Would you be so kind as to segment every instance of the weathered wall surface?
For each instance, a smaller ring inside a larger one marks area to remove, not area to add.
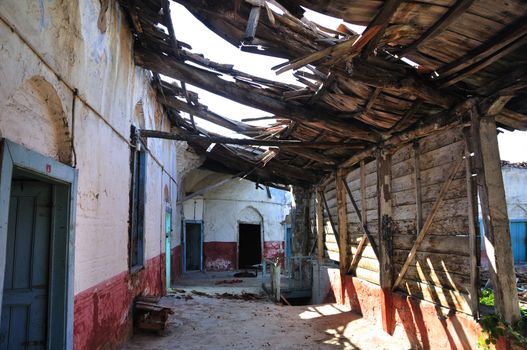
[[[270,188],[270,198],[265,188],[256,188],[255,183],[245,180],[236,179],[216,188],[212,189],[200,196],[188,200],[183,204],[184,210],[183,219],[190,220],[204,220],[204,250],[205,268],[211,270],[227,270],[234,269],[236,265],[238,234],[238,223],[262,224],[263,236],[263,255],[270,258],[283,257],[284,253],[284,237],[285,231],[284,220],[290,209],[290,198],[288,192]],[[229,176],[202,170],[195,170],[184,181],[185,191],[189,193],[197,191],[229,177]]]
[[[513,165],[502,165],[502,171],[508,210],[508,215],[510,220],[527,219],[527,168],[521,167],[517,167]]]
[[[0,62],[0,137],[8,138],[33,150],[69,164],[74,160],[79,171],[76,226],[75,259],[75,346],[80,349],[96,348],[106,341],[110,343],[119,341],[129,331],[131,299],[137,294],[163,293],[164,259],[164,221],[165,205],[174,208],[177,196],[176,143],[171,141],[148,140],[148,155],[145,218],[145,269],[132,277],[128,272],[128,233],[130,177],[130,125],[168,131],[170,123],[157,104],[149,82],[149,73],[134,66],[131,35],[116,2],[111,2],[106,10],[101,13],[100,2],[95,0],[65,1],[6,0],[0,3]],[[180,239],[176,236],[172,241],[175,249]],[[74,97],[74,89],[78,89],[78,98]]]

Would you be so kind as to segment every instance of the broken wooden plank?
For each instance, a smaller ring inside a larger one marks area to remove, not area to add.
[[[392,17],[394,15],[402,1],[403,0],[388,0],[384,1],[382,6],[377,14],[374,18],[368,25],[365,31],[367,31],[373,28],[380,27],[372,38],[367,44],[362,53],[364,57],[371,55],[375,51],[380,40],[389,24]]]
[[[340,58],[343,54],[350,58],[359,54],[364,46],[381,30],[381,26],[374,26],[364,33],[358,38],[354,37],[344,42],[337,44],[303,57],[291,61],[286,65],[275,71],[277,75],[287,71],[298,69],[304,66],[320,60],[328,56],[335,58]],[[277,67],[273,67],[274,70]]]

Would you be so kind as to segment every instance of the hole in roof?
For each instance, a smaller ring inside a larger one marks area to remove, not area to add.
[[[183,6],[171,1],[171,12],[176,38],[191,45],[194,53],[203,54],[206,58],[219,63],[233,64],[235,69],[259,77],[274,81],[290,84],[300,85],[291,71],[277,77],[271,67],[287,61],[284,59],[255,54],[242,51],[209,29],[197,19]],[[239,121],[245,118],[256,118],[270,115],[269,113],[238,103],[193,86],[187,85],[190,90],[198,93],[202,104],[207,105],[210,110],[227,118]],[[241,136],[229,130],[212,123],[200,123],[207,130],[223,135],[232,135]],[[246,123],[257,126],[268,126],[274,124],[275,118]],[[227,75],[221,75],[220,78],[232,82],[233,78]],[[205,67],[187,61],[186,63],[204,69]],[[258,50],[265,50],[265,47],[257,46]],[[170,82],[174,79],[165,79]]]
[[[169,33],[168,28],[162,24],[160,23],[158,23],[154,26],[158,29],[162,31],[166,34],[168,35]]]

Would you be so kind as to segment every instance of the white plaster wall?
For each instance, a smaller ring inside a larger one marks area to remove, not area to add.
[[[238,222],[257,223],[260,219],[259,214],[263,219],[263,227],[264,241],[284,241],[285,227],[283,223],[287,214],[289,214],[291,200],[288,192],[270,188],[272,198],[268,198],[266,189],[256,189],[254,182],[237,179],[207,192],[203,196],[204,241],[234,242],[238,241]],[[191,179],[185,179],[184,183],[194,191],[220,181],[228,176],[202,170],[191,172]]]
[[[527,169],[504,166],[502,170],[504,184],[507,203],[509,219],[511,220],[516,219],[527,219]]]
[[[61,146],[59,138],[61,132],[71,132],[73,88],[78,88],[80,99],[76,99],[75,116],[75,146],[79,173],[76,226],[75,279],[75,294],[128,269],[128,232],[130,173],[130,148],[128,144],[131,124],[168,131],[169,123],[154,99],[154,93],[149,86],[149,73],[133,65],[131,36],[117,2],[111,2],[105,15],[107,24],[105,33],[101,33],[97,27],[100,3],[96,0],[62,1],[29,0],[2,0],[0,4],[0,108],[0,135],[45,155],[58,159]],[[145,217],[145,256],[147,260],[164,252],[164,215],[167,199],[175,209],[178,191],[176,156],[176,143],[172,141],[148,140],[149,147]],[[52,86],[59,102],[60,108],[65,119],[63,129],[57,129],[53,121],[54,112],[27,84],[36,77],[42,78]],[[17,28],[14,33],[5,22]],[[142,113],[136,113],[139,101]],[[59,81],[53,70],[65,81]],[[178,227],[177,221],[173,220],[173,226]]]

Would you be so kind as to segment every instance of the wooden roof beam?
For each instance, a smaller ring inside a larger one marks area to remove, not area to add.
[[[327,130],[340,135],[355,139],[372,142],[377,142],[380,138],[377,133],[363,126],[331,116],[330,112],[326,110],[318,110],[313,107],[307,108],[298,104],[291,104],[285,103],[266,89],[260,89],[248,84],[228,81],[221,79],[218,74],[188,65],[167,57],[163,57],[137,46],[135,53],[137,64],[147,69],[193,85],[237,102],[272,113],[282,118],[286,118],[310,125],[316,128]]]
[[[179,94],[172,87],[172,86],[166,83],[162,83],[161,86],[162,91],[158,91],[158,100],[166,107],[190,114],[236,132],[249,135],[258,135],[260,128],[246,124],[245,123],[230,119],[208,110],[207,106],[202,105],[198,103],[194,104],[180,100],[174,96]]]
[[[399,51],[397,54],[402,57],[410,52],[416,51],[419,47],[427,41],[438,35],[452,23],[462,15],[472,4],[475,0],[459,0],[435,23],[430,27],[415,41],[411,44]]]
[[[141,137],[152,138],[156,138],[192,142],[198,142],[236,145],[281,147],[292,148],[318,148],[347,147],[354,148],[358,146],[354,143],[344,142],[310,142],[295,140],[280,140],[276,139],[272,140],[248,139],[242,139],[219,136],[204,136],[188,133],[182,130],[176,130],[176,132],[166,132],[154,130],[140,130]]]
[[[353,62],[353,64],[349,74],[350,78],[361,83],[378,88],[389,89],[405,92],[420,98],[428,103],[439,106],[443,108],[450,108],[460,96],[449,93],[440,91],[425,80],[420,77],[412,71],[408,69],[401,71],[399,66],[397,70],[391,70],[364,59],[357,58]]]

